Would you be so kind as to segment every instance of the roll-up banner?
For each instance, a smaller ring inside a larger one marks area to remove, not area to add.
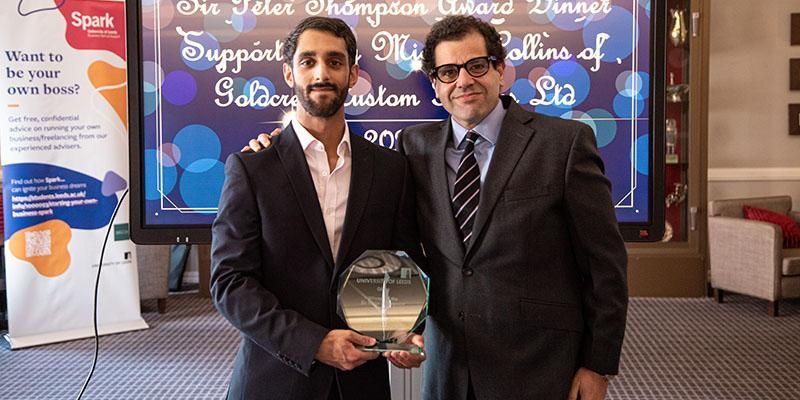
[[[4,229],[9,326],[8,340],[12,349],[93,336],[93,296],[102,245],[109,224],[113,223],[104,256],[98,296],[98,321],[100,334],[148,328],[140,314],[138,284],[134,247],[129,238],[128,206],[126,198],[113,222],[112,215],[128,184],[127,98],[124,1],[92,0],[16,0],[3,2],[0,8],[0,124],[3,177]]]

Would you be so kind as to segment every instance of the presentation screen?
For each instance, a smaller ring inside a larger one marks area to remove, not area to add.
[[[367,1],[339,0],[144,0],[127,2],[131,144],[132,236],[137,243],[208,242],[224,178],[224,161],[230,153],[239,151],[252,137],[285,125],[297,100],[282,76],[282,41],[295,24],[307,16],[331,16],[345,20],[357,36],[359,77],[344,106],[351,131],[380,146],[393,147],[403,127],[449,117],[434,95],[429,78],[420,70],[424,38],[431,25],[447,15],[468,13],[497,27],[507,51],[504,87],[524,108],[543,114],[581,121],[593,128],[611,185],[617,218],[627,240],[658,240],[663,230],[663,188],[657,187],[662,173],[663,55],[663,7],[660,2],[637,0],[576,1],[540,0],[489,1],[473,0]]]

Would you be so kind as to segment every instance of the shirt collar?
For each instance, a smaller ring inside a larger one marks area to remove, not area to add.
[[[499,136],[502,122],[505,117],[506,111],[501,100],[498,102],[494,109],[472,130],[476,132],[485,140],[495,145]],[[468,130],[451,118],[452,131],[453,131],[452,139],[455,148],[459,148],[466,135]]]
[[[291,124],[303,150],[306,151],[314,143],[323,144],[317,139],[300,123],[296,119],[292,119]],[[343,150],[351,150],[350,142],[349,127],[345,122],[345,130],[341,140],[337,148],[337,154],[342,154]]]

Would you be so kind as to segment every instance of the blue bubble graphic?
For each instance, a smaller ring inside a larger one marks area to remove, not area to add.
[[[635,72],[628,76],[625,82],[625,87],[626,93],[622,93],[630,97],[636,96],[642,99],[647,98],[649,93],[649,74],[642,72]]]
[[[243,94],[249,97],[253,88],[257,88],[261,85],[262,89],[256,89],[257,91],[253,97],[257,98],[264,94],[263,87],[267,88],[269,96],[274,95],[276,92],[274,85],[268,78],[260,76],[252,78],[245,83],[243,89]],[[250,106],[254,109],[261,110],[267,108],[267,104],[263,105],[254,104]]]
[[[596,108],[587,111],[588,116],[591,118],[594,125],[598,148],[601,148],[606,146],[612,142],[616,137],[618,130],[617,122],[613,119],[613,115],[609,112],[600,108]]]
[[[218,206],[220,196],[224,180],[224,166],[219,160],[197,160],[197,162],[204,164],[201,169],[205,169],[208,163],[212,165],[208,168],[201,172],[184,171],[180,179],[179,187],[180,193],[184,202],[188,207],[195,208],[214,208]]]
[[[256,26],[257,21],[256,16],[249,10],[242,14],[233,14],[231,17],[231,24],[234,29],[238,32],[244,33],[252,31]]]
[[[144,169],[145,173],[145,196],[146,200],[157,200],[161,198],[161,193],[159,193],[157,185],[158,179],[159,168],[157,168],[158,164],[158,157],[159,153],[153,149],[147,149],[144,155],[144,162],[146,166]],[[162,174],[163,181],[162,186],[164,195],[171,192],[177,180],[177,171],[175,167],[162,165]],[[169,157],[166,154],[162,157]]]
[[[190,164],[185,170],[194,173],[201,173],[207,171],[213,167],[220,160],[205,158],[196,161]]]
[[[421,60],[421,55],[424,47],[424,43],[418,40],[411,38],[409,38],[405,43],[403,47],[403,56],[410,58],[416,58]]]
[[[650,75],[646,72],[639,71],[635,73],[639,78],[638,78],[639,85],[637,94],[638,98],[645,99],[649,97],[650,81]]]
[[[644,8],[647,16],[650,17],[651,5],[651,0],[637,0],[637,2],[639,6]]]
[[[354,116],[358,116],[363,114],[370,110],[372,107],[365,105],[353,106],[355,105],[345,106],[345,111],[346,115]],[[346,104],[352,101],[352,95],[348,94],[346,101]],[[374,95],[374,91],[371,87],[368,93]]]
[[[245,87],[246,87],[249,81],[247,79],[239,77],[235,77],[237,78],[233,78],[232,91],[234,98],[244,94]]]
[[[594,133],[597,129],[595,121],[591,120],[589,115],[581,111],[577,110],[570,110],[560,115],[560,118],[567,119],[571,119],[583,123],[587,125],[591,128]]]
[[[649,135],[644,135],[638,137],[636,141],[636,147],[635,151],[638,156],[630,161],[635,164],[635,167],[637,172],[643,175],[649,175]],[[633,151],[632,149],[631,155],[633,155]]]
[[[156,110],[158,102],[158,98],[156,92],[149,92],[145,91],[143,95],[143,112],[145,116],[149,116]]]
[[[411,61],[401,61],[397,64],[390,62],[384,63],[387,72],[393,79],[398,80],[403,80],[409,76],[413,70]]]
[[[518,37],[512,37],[508,44],[506,45],[506,49],[508,53],[515,51],[522,53],[523,51],[523,44],[524,46],[523,40]],[[525,61],[523,57],[519,57],[515,60],[516,59],[507,58],[506,61],[510,63],[514,66],[517,67],[523,64]]]
[[[637,74],[628,72],[624,80],[623,85],[622,91],[618,92],[621,94],[628,97],[633,97],[639,94],[642,85],[642,81],[641,77]]]
[[[181,106],[190,103],[194,98],[197,92],[197,84],[194,78],[190,73],[180,70],[167,74],[162,85],[161,94],[166,101],[174,105]]]
[[[548,92],[547,100],[552,100],[558,94],[560,98],[560,104],[552,104],[563,109],[576,107],[582,103],[587,97],[591,89],[591,80],[588,73],[583,66],[573,61],[567,61],[559,61],[552,64],[548,69],[549,75],[555,78],[557,84],[561,86],[560,92],[554,89]],[[574,104],[564,104],[567,99],[571,91],[570,92],[569,86],[574,90]]]
[[[219,159],[221,148],[220,140],[217,134],[207,126],[199,124],[192,124],[184,127],[178,132],[173,141],[173,145],[177,146],[181,153],[179,164],[183,169],[188,169],[190,165],[196,161],[207,158],[214,159]]]
[[[627,10],[618,6],[614,6],[611,11],[605,18],[589,23],[583,31],[583,40],[585,48],[595,48],[598,34],[609,34],[608,38],[603,44],[600,50],[604,55],[602,59],[603,62],[616,63],[618,57],[621,61],[632,55],[634,43],[638,43],[639,31],[633,27],[633,15]]]
[[[189,67],[195,70],[202,71],[210,69],[216,65],[216,61],[212,60],[208,60],[205,56],[207,52],[220,51],[219,41],[211,34],[207,32],[203,32],[199,35],[189,35],[181,41],[180,48],[180,53],[182,61]],[[205,53],[201,54],[199,46],[197,44],[201,45]],[[187,40],[193,42],[188,44]]]
[[[632,118],[640,116],[644,109],[645,101],[638,96],[635,98],[628,97],[619,93],[614,97],[613,104],[613,108],[616,115],[621,118]],[[635,106],[633,110],[631,109],[632,105]]]
[[[157,87],[152,83],[148,81],[144,81],[143,84],[143,91],[146,93],[153,93],[157,91]]]
[[[535,112],[546,115],[559,117],[565,113],[565,109],[570,111],[567,112],[573,111],[570,109],[553,105],[539,105],[535,107]]]
[[[563,30],[568,31],[576,31],[582,29],[592,21],[596,17],[593,15],[589,15],[574,13],[562,13],[556,14],[553,7],[548,8],[547,15],[554,25]],[[545,4],[550,2],[541,2]]]
[[[528,79],[518,79],[512,84],[511,90],[518,102],[522,104],[528,104],[534,97],[536,93],[531,83]]]

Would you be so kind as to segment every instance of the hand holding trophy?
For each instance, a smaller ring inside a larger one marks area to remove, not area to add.
[[[389,351],[404,351],[414,353],[422,353],[422,348],[403,341],[422,323],[427,315],[428,293],[429,278],[404,251],[368,250],[342,273],[338,294],[338,313],[351,329],[379,341],[376,345],[368,347],[360,347],[361,350],[382,352]]]

